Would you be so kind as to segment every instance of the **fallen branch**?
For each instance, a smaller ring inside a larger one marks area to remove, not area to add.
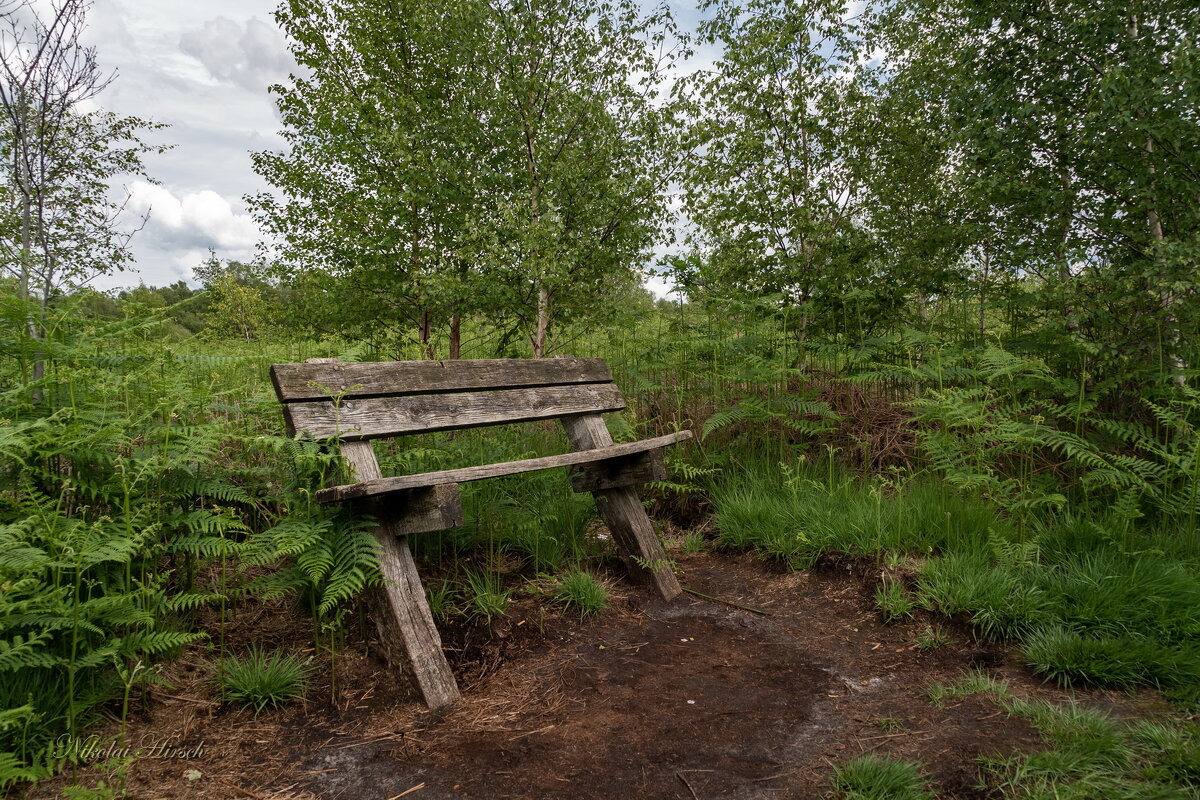
[[[765,616],[773,616],[768,612],[709,595],[700,592],[683,586],[683,591],[706,600],[727,605],[738,609]]]

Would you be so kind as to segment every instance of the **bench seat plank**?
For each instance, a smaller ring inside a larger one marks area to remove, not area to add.
[[[330,400],[291,403],[283,406],[291,434],[302,430],[316,438],[337,437],[349,441],[548,419],[585,413],[595,413],[622,410],[626,405],[617,386],[608,383],[441,394],[430,394],[345,400],[336,405]]]
[[[689,430],[645,440],[544,457],[371,480],[319,490],[315,496],[319,503],[336,502],[423,487],[472,481],[557,467],[588,463],[613,458],[619,458],[668,446],[692,438]]]
[[[271,376],[281,402],[288,403],[311,400],[327,400],[334,396],[347,398],[401,395],[573,384],[612,382],[612,374],[602,358],[572,358],[548,359],[505,359],[395,362],[352,362],[324,361],[316,363],[276,364],[271,367]]]

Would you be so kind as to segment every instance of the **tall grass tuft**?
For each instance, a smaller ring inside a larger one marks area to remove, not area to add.
[[[934,800],[935,796],[927,787],[919,764],[866,754],[836,767],[832,782],[832,796],[841,800]]]
[[[231,656],[222,661],[217,671],[217,682],[225,699],[254,709],[256,717],[269,707],[277,708],[303,697],[309,670],[303,661],[295,655],[268,652],[253,645],[244,656]]]
[[[577,612],[581,618],[597,614],[608,606],[609,598],[608,592],[600,581],[591,574],[581,569],[572,569],[561,577],[554,591],[554,599],[563,605],[567,610]]]

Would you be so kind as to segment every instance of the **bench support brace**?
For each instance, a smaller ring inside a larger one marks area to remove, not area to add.
[[[666,600],[672,600],[681,594],[682,590],[674,574],[637,493],[631,485],[615,488],[599,489],[592,491],[599,512],[610,532],[632,579],[637,582],[650,585]],[[611,436],[599,413],[560,418],[573,449],[577,451],[612,445]]]

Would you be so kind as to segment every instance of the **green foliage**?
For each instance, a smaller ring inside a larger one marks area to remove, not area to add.
[[[885,578],[876,590],[874,597],[876,606],[880,611],[885,623],[890,623],[909,618],[913,615],[914,603],[902,584],[895,579]]]
[[[559,578],[553,597],[568,610],[578,612],[581,618],[597,614],[608,606],[608,593],[603,584],[590,573],[580,569],[573,569]]]
[[[719,544],[740,549],[752,549],[800,568],[811,565],[823,551],[863,555],[895,551],[925,553],[933,549],[987,538],[990,527],[997,524],[995,512],[985,504],[951,494],[931,483],[915,482],[895,490],[881,479],[867,485],[839,475],[819,472],[807,464],[779,469],[761,461],[748,463],[742,473],[718,485],[714,493]]]
[[[1007,681],[998,680],[989,674],[979,670],[969,670],[959,680],[951,684],[942,684],[934,683],[925,687],[925,693],[931,703],[938,708],[943,708],[947,700],[957,699],[974,694],[986,694],[998,697],[1006,696],[1008,689]]]
[[[317,615],[332,617],[377,576],[373,539],[364,531],[368,521],[335,514],[311,502],[317,477],[330,471],[335,456],[273,434],[279,422],[263,376],[263,355],[214,357],[162,344],[162,313],[137,310],[124,320],[78,317],[71,302],[55,310],[54,337],[46,341],[46,377],[36,382],[17,380],[3,396],[4,421],[1,425],[0,582],[0,718],[17,714],[0,726],[0,752],[8,752],[19,770],[42,768],[47,747],[60,733],[82,729],[99,703],[138,690],[151,671],[129,667],[168,657],[209,634],[220,642],[223,622],[207,633],[193,628],[199,608],[224,609],[246,591],[299,592]],[[275,566],[247,582],[240,573],[243,565]]]
[[[918,648],[924,651],[934,650],[949,644],[952,641],[946,632],[940,628],[932,625],[926,624],[918,636],[917,643]]]
[[[259,220],[280,239],[280,262],[315,326],[349,332],[365,341],[397,341],[411,332],[431,356],[431,327],[465,315],[485,316],[503,330],[497,352],[526,336],[538,357],[546,352],[551,329],[576,318],[601,319],[616,311],[608,299],[630,287],[653,242],[662,213],[665,155],[660,149],[663,112],[654,101],[658,79],[675,58],[669,47],[658,49],[673,27],[664,9],[644,18],[637,3],[552,0],[534,6],[505,0],[472,0],[443,7],[383,8],[369,2],[329,0],[280,9],[276,17],[306,73],[278,89],[278,103],[289,152],[255,154],[255,169],[281,192],[253,198]]]
[[[255,645],[243,656],[229,656],[220,663],[216,679],[225,700],[253,708],[256,716],[269,707],[276,709],[303,697],[309,670],[304,661],[296,655],[265,651]]]
[[[843,800],[932,800],[935,796],[926,786],[920,764],[867,754],[837,766],[832,781],[833,797]]]
[[[436,587],[426,586],[426,595],[431,614],[436,621],[444,623],[451,617],[459,593],[450,581],[444,580]]]
[[[1011,797],[1035,799],[1111,797],[1133,800],[1173,797],[1194,797],[1200,794],[1200,761],[1200,729],[1193,723],[1116,722],[1105,713],[1071,703],[1061,706],[1042,701],[1027,701],[1003,695],[998,700],[1005,710],[1028,719],[1040,732],[1049,748],[1045,751],[986,762],[988,783]]]
[[[504,586],[498,573],[486,569],[482,570],[465,569],[466,590],[464,613],[470,619],[479,619],[488,624],[498,617],[503,616],[508,606],[510,593]]]

